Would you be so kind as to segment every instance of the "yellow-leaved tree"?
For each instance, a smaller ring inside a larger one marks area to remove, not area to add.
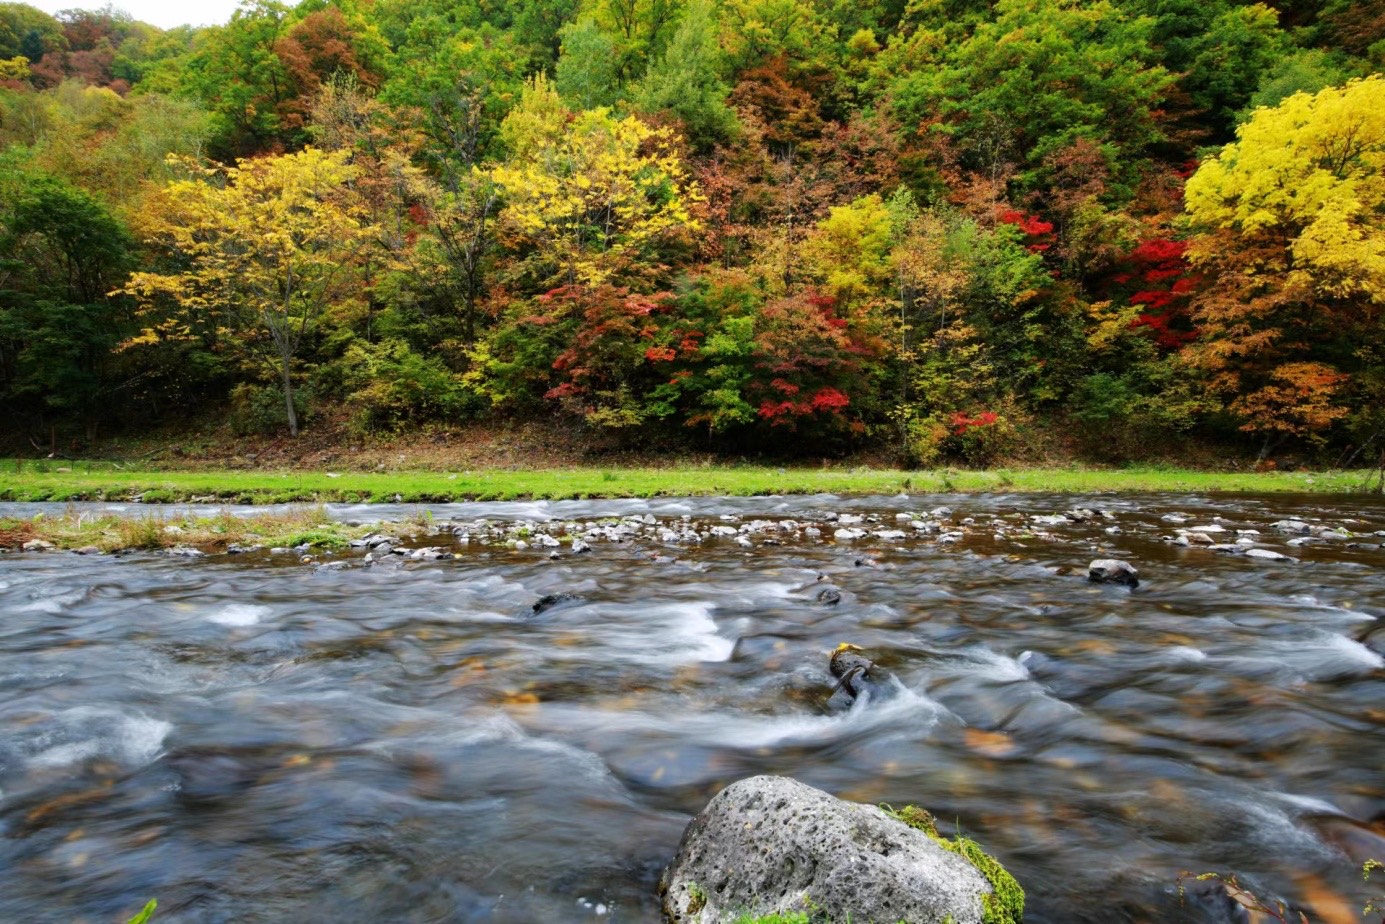
[[[151,199],[139,229],[146,240],[164,253],[176,271],[135,273],[122,291],[139,300],[146,327],[138,339],[149,341],[214,324],[219,334],[268,365],[282,384],[290,433],[299,434],[292,385],[292,359],[325,310],[351,294],[355,256],[371,232],[349,187],[357,169],[348,163],[349,151],[327,152],[309,148],[294,154],[239,161],[235,167],[214,170],[183,161],[192,178],[171,182]]]
[[[1238,140],[1202,164],[1186,187],[1186,208],[1196,231],[1189,257],[1205,275],[1205,286],[1194,297],[1194,318],[1202,335],[1186,352],[1187,359],[1208,373],[1211,386],[1243,421],[1243,429],[1266,437],[1262,456],[1283,436],[1313,437],[1350,411],[1343,401],[1353,372],[1380,365],[1380,312],[1385,303],[1385,79],[1378,75],[1312,94],[1298,93],[1274,108],[1261,108],[1238,132]]]
[[[676,153],[671,131],[652,128],[633,116],[618,119],[606,108],[570,114],[547,79],[540,74],[526,87],[520,103],[501,125],[500,134],[510,157],[490,170],[490,177],[503,196],[502,231],[508,243],[527,250],[532,271],[542,284],[601,286],[642,261],[657,262],[659,246],[698,227],[689,209],[702,198]]]

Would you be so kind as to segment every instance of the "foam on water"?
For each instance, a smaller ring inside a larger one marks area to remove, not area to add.
[[[13,612],[20,613],[44,613],[57,614],[63,610],[63,605],[55,599],[43,599],[15,607]]]
[[[1017,658],[1002,655],[984,646],[965,649],[960,653],[980,664],[982,668],[978,672],[987,679],[999,682],[1015,682],[1029,680],[1031,676],[1025,664],[1026,655],[1033,657],[1031,652],[1024,652]]]
[[[699,661],[728,661],[734,647],[734,641],[719,634],[718,627],[711,614],[713,608],[711,604],[686,604],[669,607],[670,618],[667,624],[671,634],[682,643],[686,652]]]
[[[531,750],[536,753],[553,755],[572,761],[572,769],[588,779],[610,781],[610,769],[598,754],[565,741],[533,735],[506,714],[497,712],[468,718],[466,728],[440,734],[430,730],[427,734],[429,748],[450,747],[466,748],[490,744],[512,744]],[[389,746],[369,745],[370,749],[390,754],[393,749]]]
[[[1274,793],[1275,797],[1288,805],[1316,814],[1343,815],[1342,810],[1331,802],[1320,798],[1287,793]]]
[[[640,660],[669,663],[727,661],[734,647],[734,640],[721,635],[712,614],[715,605],[705,602],[681,602],[655,605],[630,613],[630,623],[606,623],[597,627],[602,644],[613,647],[615,656],[636,658]],[[620,611],[628,611],[628,607],[619,607]]]
[[[64,767],[97,757],[104,757],[128,766],[141,766],[155,759],[160,753],[164,740],[173,727],[170,723],[138,713],[125,713],[114,709],[84,706],[67,710],[56,716],[56,724],[30,743],[34,750],[26,763],[36,769]]]
[[[84,595],[82,591],[68,591],[70,592],[48,594],[12,608],[13,613],[40,613],[57,614],[63,612],[68,606],[81,600]]]
[[[1335,849],[1327,845],[1314,834],[1306,830],[1297,823],[1297,813],[1291,814],[1277,807],[1252,801],[1248,801],[1238,805],[1236,811],[1241,813],[1250,826],[1250,840],[1276,849],[1288,848],[1301,857],[1315,856],[1326,858],[1336,856]]]
[[[879,702],[873,702],[868,692],[857,698],[845,712],[832,715],[813,715],[724,718],[717,726],[721,742],[749,749],[830,741],[847,734],[861,734],[881,730],[916,737],[932,729],[943,715],[952,715],[944,707],[926,696],[904,686],[895,678],[891,678],[891,695]]]
[[[1373,670],[1385,667],[1385,658],[1363,644],[1347,637],[1333,634],[1329,636],[1329,641],[1325,647],[1331,651],[1339,652],[1346,662],[1360,666],[1364,669]]]
[[[752,753],[775,747],[807,747],[829,745],[842,740],[865,738],[880,740],[900,737],[915,741],[925,738],[943,717],[960,722],[948,709],[925,695],[904,686],[895,679],[889,696],[874,702],[865,694],[844,711],[827,714],[803,711],[761,714],[719,709],[689,709],[674,698],[666,701],[663,708],[621,712],[592,711],[567,704],[545,704],[531,716],[534,727],[584,739],[618,735],[633,741],[643,740],[652,747],[674,742],[716,750],[731,748]]]
[[[1363,644],[1345,636],[1324,632],[1312,639],[1279,643],[1281,658],[1288,666],[1302,673],[1310,679],[1319,680],[1351,674],[1366,673],[1385,668],[1385,658]]]
[[[231,604],[210,614],[205,618],[210,622],[230,627],[245,627],[257,624],[272,611],[269,606],[246,604]]]

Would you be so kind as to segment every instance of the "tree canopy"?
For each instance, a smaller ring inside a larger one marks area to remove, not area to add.
[[[0,7],[0,407],[19,429],[66,429],[77,442],[100,430],[221,420],[238,432],[339,426],[356,438],[398,429],[553,414],[614,445],[710,448],[731,453],[885,451],[904,461],[985,463],[1038,446],[1107,460],[1140,457],[1195,437],[1239,450],[1356,453],[1385,441],[1385,78],[1385,18],[1377,3],[1276,4],[1230,0],[499,0],[483,3],[446,0],[252,0],[221,25],[161,31],[114,10],[46,14],[18,2]]]

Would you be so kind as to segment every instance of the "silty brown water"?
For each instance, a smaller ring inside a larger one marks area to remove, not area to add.
[[[0,921],[118,921],[157,896],[160,921],[657,922],[656,881],[690,816],[727,782],[756,773],[782,773],[856,801],[921,804],[995,852],[1028,889],[1030,922],[1218,921],[1219,911],[1176,894],[1180,870],[1237,872],[1245,884],[1323,915],[1356,913],[1371,890],[1358,871],[1363,859],[1385,856],[1385,572],[1385,508],[1376,498],[1053,496],[716,499],[434,506],[438,536],[403,544],[446,554],[430,561],[364,549],[303,564],[296,552],[180,558],[152,554],[91,558],[60,554],[0,556]],[[842,641],[862,646],[894,675],[893,696],[829,702],[828,654]],[[1096,557],[1127,558],[1142,571],[1138,590],[1088,585],[1084,566]],[[332,508],[342,518],[415,514],[418,508]],[[573,534],[592,545],[585,555],[542,538]]]

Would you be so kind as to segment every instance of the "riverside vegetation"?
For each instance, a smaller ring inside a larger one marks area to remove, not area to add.
[[[1375,465],[1385,429],[1385,227],[1385,8],[1380,0],[1165,3],[1152,0],[870,0],[381,0],[248,1],[224,25],[159,31],[110,8],[48,15],[21,3],[0,3],[0,406],[10,447],[79,452],[102,435],[194,430],[265,434],[337,426],[352,440],[466,423],[559,418],[594,444],[820,457],[868,449],[913,465],[995,463],[1048,436],[1073,456],[1115,462],[1207,446]]]

